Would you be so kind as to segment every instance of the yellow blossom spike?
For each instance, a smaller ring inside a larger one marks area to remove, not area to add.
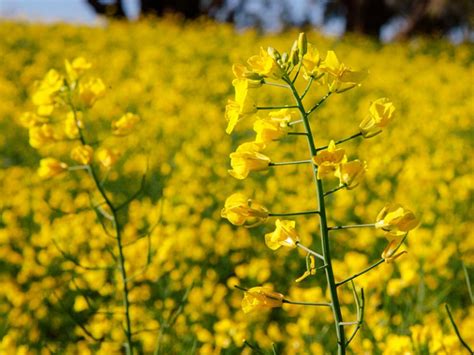
[[[365,138],[369,138],[374,136],[378,134],[393,120],[395,108],[393,104],[389,99],[385,98],[380,98],[371,103],[368,116],[360,123],[359,127],[362,134]]]
[[[254,287],[246,291],[241,305],[244,313],[248,313],[252,311],[261,310],[272,308],[281,307],[284,299],[284,295],[280,293],[275,292],[268,288],[264,287]]]
[[[259,152],[263,149],[264,145],[260,143],[248,142],[249,143],[244,143],[237,148],[236,152],[230,154],[232,170],[229,170],[229,174],[234,177],[241,180],[246,178],[251,171],[262,171],[268,169],[270,162],[271,162],[270,158]]]
[[[224,207],[221,212],[221,217],[226,218],[233,224],[238,226],[245,225],[249,227],[257,225],[264,222],[268,217],[268,211],[266,208],[250,199],[241,193],[234,193],[226,199]]]
[[[320,179],[326,178],[332,176],[336,171],[339,165],[347,160],[347,158],[345,155],[345,150],[341,148],[336,148],[335,141],[331,140],[328,146],[327,150],[321,151],[313,158],[313,163],[318,166],[317,178]]]
[[[379,213],[376,219],[375,227],[384,231],[390,235],[396,236],[400,236],[405,234],[409,231],[415,228],[419,223],[418,219],[416,217],[413,212],[405,208],[398,204],[387,204]]]
[[[276,228],[273,232],[265,235],[265,242],[268,247],[273,250],[277,250],[282,246],[293,248],[296,248],[296,243],[299,242],[299,236],[295,229],[296,222],[289,220],[283,220],[277,219],[275,223]]]

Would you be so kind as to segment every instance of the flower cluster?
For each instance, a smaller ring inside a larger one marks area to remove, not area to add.
[[[338,141],[330,140],[328,146],[317,148],[309,119],[311,114],[333,93],[345,92],[359,85],[366,74],[362,71],[356,71],[341,63],[333,51],[328,51],[324,60],[321,60],[319,53],[313,45],[307,43],[305,35],[301,33],[290,53],[280,54],[275,48],[261,49],[259,54],[251,57],[247,62],[248,66],[234,65],[234,75],[235,101],[230,100],[226,109],[227,133],[231,133],[238,122],[247,117],[255,117],[253,127],[256,134],[255,141],[242,143],[230,156],[232,169],[229,174],[240,180],[247,178],[250,172],[261,171],[286,165],[308,164],[312,166],[317,193],[318,209],[313,211],[294,212],[275,214],[240,193],[233,194],[226,201],[220,216],[228,219],[232,224],[254,226],[265,222],[268,217],[279,216],[297,216],[303,214],[319,214],[321,239],[321,254],[303,245],[294,220],[276,219],[274,232],[265,234],[265,243],[272,251],[284,246],[290,248],[300,248],[307,252],[306,272],[295,281],[300,282],[310,276],[314,276],[318,268],[326,269],[326,276],[331,302],[308,303],[294,302],[284,299],[283,295],[269,291],[263,287],[255,287],[245,291],[242,306],[244,313],[265,308],[281,307],[283,303],[328,306],[333,309],[337,332],[339,353],[343,353],[355,335],[362,322],[364,309],[364,292],[358,295],[352,280],[384,262],[391,263],[407,251],[398,252],[409,231],[417,227],[418,221],[413,213],[399,205],[389,204],[378,214],[375,224],[328,227],[325,197],[343,188],[350,190],[358,186],[366,174],[367,163],[358,159],[349,160],[344,149],[338,145],[358,137],[370,138],[380,133],[393,118],[394,107],[391,101],[385,98],[378,99],[371,103],[367,117],[360,124],[358,133]],[[335,281],[329,243],[329,231],[362,227],[374,227],[382,230],[391,238],[379,261],[372,266],[340,282]],[[307,160],[284,162],[275,162],[261,152],[273,142],[282,140],[293,134],[306,137],[312,159]],[[355,302],[358,308],[357,328],[346,342],[337,287],[352,281]],[[296,105],[269,106],[259,105],[255,92],[264,86],[277,86],[291,91]],[[327,94],[309,110],[304,107],[303,99],[310,91],[313,82],[327,88]],[[325,193],[323,182],[333,177],[339,178],[339,186]],[[306,88],[301,95],[295,85],[301,71],[306,82]],[[304,132],[294,132],[293,127],[303,125]],[[323,266],[316,266],[316,258],[322,260]]]

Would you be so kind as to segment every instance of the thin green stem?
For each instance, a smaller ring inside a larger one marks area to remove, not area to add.
[[[328,92],[326,95],[321,98],[319,102],[314,105],[309,111],[305,113],[305,116],[308,116],[323,104],[332,93],[333,92]]]
[[[270,110],[283,109],[294,108],[298,108],[298,106],[292,105],[286,105],[282,106],[257,106],[256,109],[259,110]]]
[[[289,86],[287,85],[271,82],[264,81],[265,86],[266,85],[278,87],[289,89]]]
[[[359,225],[354,225],[336,226],[328,227],[328,230],[338,230],[346,229],[365,228],[371,228],[375,227],[375,224],[361,224]]]
[[[467,268],[464,262],[461,259],[461,262],[465,278],[469,295],[470,297],[471,303],[473,303],[474,305],[474,299],[473,292],[472,292],[470,280]]]
[[[289,126],[292,126],[296,124],[303,123],[303,120],[300,119],[300,120],[293,121],[288,123]],[[307,136],[307,133],[306,134]]]
[[[307,253],[312,255],[324,261],[325,261],[325,257],[320,254],[310,249],[298,242],[295,243],[297,247],[307,252]]]
[[[312,210],[310,211],[291,212],[285,213],[269,213],[268,216],[271,217],[281,217],[289,216],[308,215],[317,214],[320,212],[316,210]]]
[[[312,160],[301,160],[299,161],[279,162],[271,162],[270,161],[269,166],[278,166],[295,165],[312,163]]]
[[[324,188],[321,180],[317,179],[316,169],[312,168],[315,185],[318,204],[320,227],[322,248],[322,252],[326,266],[326,277],[331,299],[331,308],[333,313],[337,337],[337,346],[339,355],[344,355],[346,351],[345,331],[344,326],[339,324],[343,321],[341,309],[337,293],[337,288],[334,276],[330,251],[329,240],[329,234],[327,224],[324,196]],[[287,82],[291,89],[301,115],[302,120],[307,134],[307,138],[310,157],[315,156],[317,152],[308,118],[309,114],[322,104],[329,96],[330,92],[317,104],[308,112],[307,112],[295,87],[287,75],[283,80]]]
[[[296,135],[303,136],[307,136],[307,133],[305,132],[288,132],[288,135]]]
[[[349,137],[336,141],[335,144],[337,145],[345,142],[356,138],[363,135],[361,134],[363,133],[359,132]],[[324,150],[328,148],[327,144],[326,146],[318,147],[317,150],[318,151]]]
[[[360,276],[368,272],[381,264],[386,260],[382,258],[380,260],[358,273],[357,273],[346,279],[340,282],[336,283],[337,288],[338,287]]]
[[[312,84],[314,80],[314,79],[312,76],[309,80],[307,85],[304,91],[301,96],[301,100],[303,100],[306,95],[309,91]]]
[[[96,171],[92,165],[89,165],[88,171],[90,176],[94,182],[101,196],[110,210],[112,223],[114,227],[116,235],[117,246],[119,253],[119,266],[122,283],[122,294],[124,311],[126,323],[126,326],[124,330],[127,339],[126,352],[129,355],[133,355],[132,329],[131,326],[130,312],[129,291],[127,281],[127,275],[125,267],[125,259],[123,251],[121,227],[118,221],[117,211],[100,182],[100,180]],[[76,110],[69,93],[69,104],[73,112],[73,116],[79,133],[79,137],[82,145],[87,145],[81,126],[79,123]]]
[[[338,191],[342,189],[347,187],[348,186],[344,184],[326,192],[324,194],[325,197]]]
[[[453,328],[459,340],[464,347],[468,350],[470,354],[473,354],[474,352],[473,351],[463,338],[461,335],[459,330],[456,324],[452,315],[448,304],[446,302],[445,306],[447,313]]]
[[[292,301],[285,299],[284,298],[283,303],[284,303],[296,305],[315,306],[322,306],[331,307],[332,305],[331,303],[319,302],[306,302],[296,301]]]

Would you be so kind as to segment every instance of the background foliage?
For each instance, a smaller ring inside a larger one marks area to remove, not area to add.
[[[107,183],[119,202],[136,190],[149,159],[145,193],[123,213],[125,239],[132,242],[151,226],[152,262],[146,272],[135,279],[131,293],[133,326],[142,352],[152,353],[162,328],[163,352],[241,353],[243,338],[267,348],[274,342],[282,353],[331,353],[334,336],[329,311],[288,305],[270,312],[244,316],[240,308],[241,292],[232,287],[237,284],[247,287],[269,283],[290,298],[308,301],[325,298],[324,278],[316,276],[296,285],[294,281],[305,269],[303,256],[296,251],[271,251],[263,244],[263,235],[271,230],[270,223],[251,230],[234,227],[219,217],[225,197],[241,189],[274,211],[301,210],[314,206],[311,176],[304,168],[291,166],[261,174],[254,174],[242,184],[228,175],[230,151],[254,135],[241,126],[232,137],[225,135],[224,105],[233,94],[231,63],[243,62],[263,45],[288,50],[297,33],[261,36],[252,31],[236,34],[230,26],[201,22],[184,25],[168,19],[157,22],[132,24],[114,23],[102,28],[0,23],[0,62],[0,178],[0,314],[1,353],[109,353],[119,350],[123,338],[120,309],[113,308],[121,296],[110,282],[112,270],[87,270],[76,265],[106,266],[110,259],[107,249],[110,243],[88,207],[88,179],[80,174],[65,175],[44,183],[35,176],[39,155],[28,144],[27,132],[17,124],[22,113],[32,108],[29,97],[35,83],[51,68],[62,68],[65,59],[83,55],[94,63],[93,73],[104,79],[109,91],[84,120],[88,130],[126,153]],[[366,321],[352,348],[355,353],[457,353],[462,350],[448,323],[443,304],[448,301],[467,343],[474,344],[474,308],[469,298],[461,262],[473,273],[474,245],[471,202],[473,185],[472,166],[472,80],[474,52],[472,45],[453,46],[447,43],[417,39],[408,43],[383,46],[361,37],[349,37],[336,41],[310,32],[307,38],[323,52],[333,48],[344,62],[356,68],[368,68],[371,74],[361,87],[343,95],[333,95],[314,119],[316,140],[321,144],[353,134],[366,114],[370,101],[383,96],[391,97],[398,111],[395,123],[374,139],[350,142],[347,150],[368,161],[367,181],[355,190],[337,192],[329,202],[329,219],[332,224],[371,222],[385,202],[396,201],[412,209],[423,222],[408,238],[408,253],[391,265],[385,265],[358,280],[366,291]],[[332,246],[338,280],[360,270],[379,257],[387,241],[374,230],[338,231]],[[138,132],[118,142],[108,137],[110,122],[127,110],[142,116]],[[267,152],[275,161],[297,159],[307,151],[304,143],[291,136],[289,142],[272,146]],[[129,271],[139,270],[146,261],[146,237],[126,248]],[[318,230],[315,218],[301,217],[297,221],[303,244],[310,245]],[[292,103],[280,88],[268,88],[259,100],[266,104]],[[62,144],[42,147],[42,153],[68,156],[70,147]],[[354,310],[349,289],[342,294],[346,319]],[[309,99],[316,102],[325,92],[313,90]],[[182,312],[178,312],[182,297],[192,285]],[[174,314],[179,314],[171,327],[165,328]],[[64,251],[76,259],[66,261]]]

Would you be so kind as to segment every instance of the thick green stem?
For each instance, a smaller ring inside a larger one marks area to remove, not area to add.
[[[337,336],[338,350],[339,355],[345,354],[346,347],[345,332],[343,322],[342,314],[338,297],[336,284],[332,265],[329,241],[329,236],[325,206],[323,185],[321,180],[317,179],[316,167],[312,168],[316,189],[316,193],[318,201],[318,206],[320,221],[320,227],[323,259],[327,267],[325,268],[327,281],[331,299],[331,306],[333,313]],[[307,135],[310,157],[311,158],[315,156],[317,152],[308,118],[309,114],[313,112],[330,94],[326,95],[323,99],[308,112],[307,112],[297,91],[290,79],[287,77],[283,79],[290,87],[297,104]]]
[[[133,355],[132,329],[131,326],[130,312],[129,291],[127,281],[127,276],[125,266],[125,259],[123,249],[122,237],[120,224],[118,223],[117,210],[103,188],[97,173],[92,165],[88,165],[88,171],[98,190],[112,214],[112,221],[115,231],[117,244],[119,255],[119,263],[122,285],[123,304],[126,324],[124,331],[127,339],[126,352],[129,355]],[[80,141],[82,145],[87,145],[86,141],[77,117],[77,111],[70,97],[70,101],[69,103],[73,113],[76,125],[78,129]]]

